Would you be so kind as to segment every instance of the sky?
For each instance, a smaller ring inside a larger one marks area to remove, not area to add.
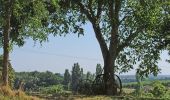
[[[56,73],[64,73],[65,69],[67,69],[71,70],[73,65],[73,64],[78,62],[81,67],[83,68],[85,73],[88,71],[93,72],[95,72],[96,65],[99,63],[103,66],[103,62],[101,53],[99,45],[95,37],[94,32],[90,24],[88,24],[84,27],[85,31],[85,32],[84,36],[80,36],[79,38],[77,34],[69,34],[64,37],[65,36],[59,37],[60,36],[57,37],[49,36],[49,41],[47,42],[42,43],[42,45],[38,44],[40,43],[35,43],[32,39],[28,39],[27,38],[26,43],[23,47],[19,47],[15,46],[13,50],[10,54],[10,59],[13,67],[17,72],[26,71],[48,71],[46,70]],[[170,64],[164,61],[169,57],[166,50],[161,55],[162,60],[160,61],[159,62],[159,66],[160,66],[162,70],[162,74],[169,75],[170,73]],[[132,70],[127,73],[124,73],[130,75],[135,74],[135,70]],[[1,52],[2,54],[2,49]]]

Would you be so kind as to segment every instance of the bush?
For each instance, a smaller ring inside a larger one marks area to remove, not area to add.
[[[64,87],[63,89],[63,85],[53,85],[53,86],[41,88],[42,93],[49,94],[57,94],[55,93],[59,94],[63,93]]]
[[[152,93],[144,93],[143,92],[142,97],[146,97],[144,98],[148,97],[146,98],[153,97],[154,97]]]
[[[77,92],[81,94],[87,94],[85,95],[91,94],[92,91],[91,90],[92,86],[91,88],[91,82],[92,84],[91,80],[89,80],[87,79],[83,81],[78,84],[77,88]]]
[[[170,100],[170,90],[168,91],[167,91],[165,95],[164,94],[164,98],[167,100]]]
[[[151,93],[156,97],[163,97],[166,93],[167,90],[166,89],[164,85],[163,85],[158,81],[157,81],[153,83],[153,90],[151,90]]]

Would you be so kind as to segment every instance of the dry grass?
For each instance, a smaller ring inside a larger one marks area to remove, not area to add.
[[[21,99],[26,100],[41,100],[39,98],[31,96],[26,95],[23,91],[19,90],[17,91],[15,91],[15,97],[16,95],[19,99],[23,100]]]
[[[5,95],[3,96],[7,96],[14,97],[15,96],[15,92],[14,92],[9,88],[11,87],[5,86],[0,86],[0,94]]]
[[[1,84],[0,89],[0,100],[11,100],[12,97],[12,100],[41,100],[39,98],[26,95],[23,91],[19,90],[15,91],[11,90],[12,89],[8,86],[2,86]]]
[[[124,89],[122,90],[124,94],[127,94],[125,95],[133,93],[135,90],[135,89],[126,88],[122,88]]]

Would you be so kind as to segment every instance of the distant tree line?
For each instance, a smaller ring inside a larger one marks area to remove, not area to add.
[[[48,87],[56,85],[62,85],[65,90],[70,91],[76,92],[77,88],[77,86],[82,84],[83,80],[94,80],[96,75],[98,75],[102,73],[102,66],[99,64],[97,64],[96,69],[96,73],[92,73],[88,71],[86,72],[88,73],[84,73],[83,70],[78,63],[74,63],[73,67],[72,65],[72,70],[70,71],[67,69],[65,69],[64,75],[57,73],[53,73],[49,71],[43,72],[34,71],[32,72],[15,72],[15,78],[13,84],[14,84],[14,88],[17,89],[21,86],[20,85],[21,81],[23,84],[23,90],[28,91],[39,91],[44,87]]]
[[[32,72],[17,72],[15,73],[16,77],[14,84],[14,88],[17,89],[18,89],[21,82],[24,84],[23,87],[24,90],[27,91],[39,91],[41,87],[47,87],[58,84],[62,84],[63,80],[63,76],[57,73],[53,73],[49,71],[43,72],[34,71]]]
[[[85,85],[91,84],[94,80],[96,76],[102,74],[102,72],[103,70],[101,65],[99,64],[96,65],[96,72],[94,73],[92,73],[88,71],[85,74],[83,68],[78,64],[80,63],[74,63],[71,70],[69,72],[69,69],[65,69],[65,70],[64,74],[55,73],[49,72],[51,71],[41,72],[36,71],[30,72],[13,72],[15,77],[11,79],[15,89],[18,89],[21,82],[23,82],[24,83],[23,88],[26,91],[39,91],[44,87],[50,87],[55,85],[59,85],[63,86],[63,89],[67,91],[71,91],[76,94],[78,86],[83,88],[84,84]],[[121,79],[124,84],[125,87],[131,88],[135,88],[137,87],[137,83],[135,83],[136,81],[135,76],[131,75],[122,76],[124,75],[120,76]],[[157,80],[165,80],[165,81],[170,79],[170,77],[166,76],[158,76]],[[144,78],[144,84],[148,84],[145,82],[148,80],[155,80],[155,78],[154,77]],[[162,83],[166,86],[169,86],[169,82],[164,82]]]

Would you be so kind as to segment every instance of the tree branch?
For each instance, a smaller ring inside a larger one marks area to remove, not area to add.
[[[118,50],[117,54],[130,44],[132,40],[136,37],[141,30],[142,29],[138,29],[135,33],[131,33],[125,40],[122,44],[118,46],[118,49],[117,52]]]
[[[92,23],[96,37],[98,41],[103,55],[103,59],[105,60],[107,56],[108,51],[109,51],[106,43],[103,36],[102,35],[101,30],[99,26],[100,25],[96,25]]]
[[[89,0],[88,7],[90,13],[92,17],[94,17],[94,13],[92,9],[92,0]]]
[[[91,12],[87,10],[89,9],[86,9],[84,5],[80,2],[77,2],[77,4],[80,8],[80,11],[87,16],[87,18],[91,21],[95,20],[94,19],[93,16],[88,12]]]
[[[108,51],[108,48],[103,36],[102,35],[101,30],[99,24],[100,23],[96,23],[96,20],[94,16],[93,16],[89,13],[90,11],[89,12],[81,2],[77,2],[77,5],[79,5],[81,12],[85,14],[91,23],[92,23],[95,34],[98,41],[103,55],[103,59],[106,59]]]
[[[131,11],[128,11],[124,17],[119,21],[118,25],[122,24],[123,20],[124,22],[126,18],[130,16],[131,15],[127,15],[130,14]]]
[[[97,13],[97,17],[96,15],[97,19],[99,19],[101,15],[102,9],[103,0],[98,0],[98,4]]]
[[[109,5],[108,9],[109,7],[109,14],[108,12],[109,16],[108,14],[110,21],[110,23],[113,30],[114,27],[114,19],[115,21],[114,17],[115,19],[113,7],[114,0],[109,0],[108,5]]]
[[[111,55],[115,56],[114,58],[113,56],[113,61],[115,57],[116,58],[117,49],[118,45],[118,32],[119,24],[118,26],[119,18],[119,14],[121,2],[120,0],[110,0],[109,5],[109,16],[110,14],[109,18],[111,21],[111,31],[110,35],[111,33],[111,37],[109,51]]]

